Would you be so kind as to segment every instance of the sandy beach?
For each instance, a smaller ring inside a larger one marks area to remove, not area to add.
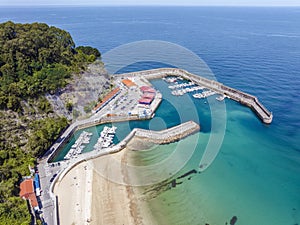
[[[91,214],[92,190],[93,173],[92,169],[87,162],[83,162],[75,167],[67,173],[65,177],[59,182],[55,186],[54,193],[58,196],[58,200],[59,214],[60,224],[73,224],[71,225],[80,224],[89,224],[88,221],[90,220]]]
[[[113,181],[115,176],[119,179],[123,179],[124,182],[131,178],[128,175],[124,166],[127,162],[127,154],[129,150],[125,148],[121,152],[100,157],[80,164],[76,166],[66,174],[64,178],[55,186],[54,193],[58,195],[59,205],[59,212],[60,224],[68,225],[85,224],[97,225],[102,224],[121,224],[128,225],[157,224],[152,217],[146,201],[136,187],[127,186]],[[112,163],[114,162],[123,162],[121,163]]]

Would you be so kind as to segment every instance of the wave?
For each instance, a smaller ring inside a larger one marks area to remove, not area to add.
[[[300,38],[300,35],[296,34],[288,34],[272,33],[267,34],[265,33],[249,32],[246,33],[249,35],[258,36],[273,37],[277,37],[292,38]]]
[[[273,37],[279,37],[294,38],[300,38],[300,35],[293,35],[279,34],[270,34],[266,36]]]

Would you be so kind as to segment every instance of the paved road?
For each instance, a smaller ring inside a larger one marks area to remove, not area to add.
[[[59,163],[49,164],[47,163],[47,159],[42,159],[44,160],[39,161],[38,167],[40,178],[41,190],[42,190],[40,198],[40,202],[41,206],[42,216],[47,225],[51,225],[56,224],[56,221],[54,221],[54,214],[53,216],[54,210],[54,202],[50,195],[50,186],[52,182],[49,180],[53,180],[55,175],[59,173],[62,169],[65,166],[63,162]]]

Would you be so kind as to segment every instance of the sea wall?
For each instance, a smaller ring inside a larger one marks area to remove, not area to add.
[[[168,76],[179,76],[187,80],[189,80],[199,85],[210,89],[214,91],[219,94],[225,95],[230,98],[242,104],[251,108],[262,121],[263,123],[270,124],[273,118],[273,114],[264,106],[260,103],[257,97],[230,87],[226,86],[223,84],[214,80],[211,80],[191,73],[185,70],[176,68],[162,68],[156,69],[122,74],[121,76],[125,77],[136,76],[143,76],[147,79],[151,80],[152,79],[157,79],[162,78]]]
[[[188,121],[190,122],[183,123],[177,126],[167,129],[159,131],[148,130],[140,129],[136,129],[135,136],[157,144],[165,144],[177,141],[186,137],[193,133],[194,133],[200,130],[200,126],[196,123],[192,121]]]

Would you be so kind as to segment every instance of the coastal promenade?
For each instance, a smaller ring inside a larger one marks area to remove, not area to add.
[[[159,79],[168,76],[178,76],[190,81],[194,82],[194,83],[209,89],[219,94],[224,95],[238,102],[251,108],[262,121],[263,123],[268,124],[272,123],[273,116],[272,112],[271,112],[259,102],[258,98],[252,95],[246,93],[227,86],[219,82],[213,80],[207,79],[198,75],[193,74],[187,71],[182,69],[172,68],[163,68],[159,69],[155,69],[128,73],[117,75],[124,77],[139,77],[141,76],[148,80],[155,79]]]

